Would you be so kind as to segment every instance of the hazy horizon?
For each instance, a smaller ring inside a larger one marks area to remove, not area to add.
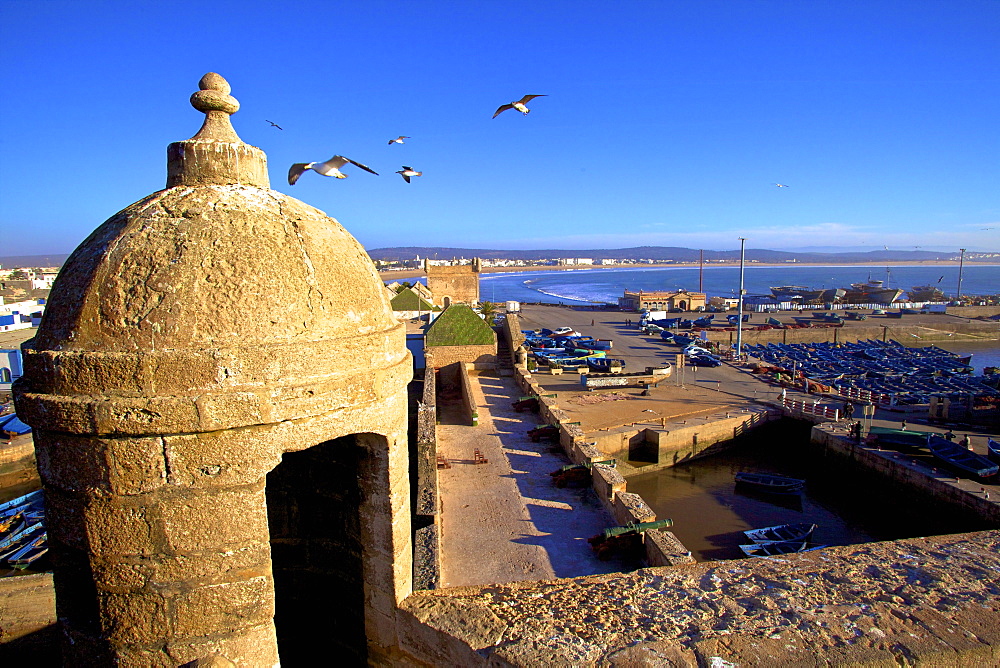
[[[979,0],[925,3],[762,0],[751,2],[708,0],[608,3],[585,0],[408,3],[386,0],[352,3],[300,2],[289,8],[255,0],[150,4],[52,0],[4,3],[1,85],[9,94],[0,109],[5,132],[0,148],[0,252],[8,256],[68,252],[114,213],[165,186],[167,144],[194,136],[204,118],[188,104],[203,74],[212,70],[226,78],[242,108],[231,118],[239,137],[267,153],[271,186],[335,216],[366,248],[457,245],[470,247],[587,249],[655,245],[713,249],[748,247],[781,250],[807,246],[1000,249],[1000,123],[1000,53],[996,39],[1000,2]],[[285,181],[291,163],[325,160],[336,153],[366,164],[380,177],[349,166],[343,181],[308,172],[292,187]],[[531,114],[496,109],[527,94],[545,94],[527,103]],[[395,172],[405,165],[424,173],[408,184]]]

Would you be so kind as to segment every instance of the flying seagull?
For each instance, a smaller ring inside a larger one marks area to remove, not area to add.
[[[774,185],[780,188],[786,187],[790,187],[789,186],[785,184],[775,183]]]
[[[294,185],[303,173],[307,170],[311,169],[317,173],[326,176],[331,176],[340,179],[347,178],[348,175],[341,173],[339,169],[348,163],[352,164],[360,168],[373,174],[378,175],[378,173],[364,165],[340,155],[337,155],[325,162],[296,163],[291,166],[288,173],[288,181],[289,185]]]
[[[421,176],[423,172],[416,171],[411,167],[403,166],[401,170],[394,172],[401,175],[404,180],[408,183],[411,183],[410,178],[416,176]]]
[[[395,143],[401,144],[406,143],[402,140],[407,139],[412,137],[404,136],[399,136],[399,137],[389,140],[388,143],[390,145],[394,143]]]
[[[269,120],[265,119],[266,123],[267,121],[271,126],[276,128],[280,130],[283,130],[283,128],[277,124]]]
[[[527,102],[537,97],[546,96],[547,95],[524,95],[519,101],[515,101],[507,104],[501,105],[494,114],[492,118],[496,118],[501,113],[509,109],[515,109],[526,115],[531,111],[525,106]]]

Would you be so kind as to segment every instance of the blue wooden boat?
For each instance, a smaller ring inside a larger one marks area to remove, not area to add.
[[[739,545],[740,549],[749,557],[757,557],[772,556],[800,552],[806,549],[808,545],[808,540],[779,541],[762,543],[755,543],[748,545]]]
[[[987,444],[987,458],[991,461],[1000,464],[1000,442],[993,439],[988,439]]]
[[[615,367],[620,370],[624,368],[626,364],[625,360],[608,358],[592,358],[587,360],[588,369],[596,373],[612,373],[612,367]]]
[[[736,484],[743,484],[762,491],[785,494],[798,494],[803,490],[806,480],[771,474],[748,472],[738,472],[735,476]]]
[[[0,541],[0,563],[5,562],[8,558],[12,557],[30,543],[34,542],[39,536],[46,536],[45,527],[40,523],[35,523],[12,535]]]
[[[952,467],[972,476],[980,478],[985,478],[996,475],[1000,470],[1000,465],[938,435],[930,434],[927,440],[927,447],[935,457]]]
[[[578,341],[576,347],[591,350],[610,350],[613,346],[613,341],[609,339],[589,339],[591,340]]]
[[[42,505],[43,500],[43,494],[42,490],[36,490],[20,497],[8,501],[0,505],[0,517],[13,513],[20,512],[22,506]]]
[[[808,540],[818,525],[804,522],[779,525],[759,529],[747,530],[743,532],[746,537],[755,543],[761,543]]]

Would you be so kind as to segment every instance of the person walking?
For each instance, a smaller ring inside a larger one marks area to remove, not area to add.
[[[851,401],[847,401],[844,405],[844,415],[847,420],[851,420],[854,414],[855,408]]]
[[[971,438],[969,434],[965,434],[960,443],[961,446],[968,450],[972,450]]]

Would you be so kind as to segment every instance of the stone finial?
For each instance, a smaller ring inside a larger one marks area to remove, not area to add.
[[[210,71],[202,77],[199,83],[200,90],[191,95],[190,101],[193,107],[205,114],[205,120],[199,132],[189,140],[172,143],[168,148],[167,187],[179,186],[228,185],[233,184],[269,188],[265,154],[261,150],[242,142],[231,124],[230,115],[239,110],[239,102],[230,95],[231,87],[221,75]]]
[[[238,101],[230,95],[231,88],[228,82],[220,75],[212,71],[203,76],[199,82],[200,90],[192,94],[190,101],[194,108],[206,114],[206,118],[202,127],[192,139],[212,141],[237,142],[241,141],[231,124],[229,116],[239,110],[240,106]]]

